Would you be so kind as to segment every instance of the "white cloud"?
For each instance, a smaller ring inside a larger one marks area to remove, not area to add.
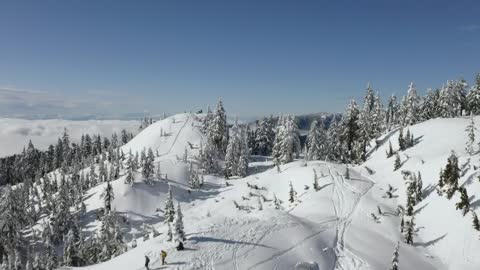
[[[0,86],[0,116],[7,117],[34,118],[92,118],[99,117],[110,118],[108,117],[118,118],[127,113],[127,105],[132,104],[140,104],[139,99],[132,97],[126,98],[128,94],[109,90],[85,90],[80,97],[74,98],[51,92],[27,89],[23,89],[12,86]]]

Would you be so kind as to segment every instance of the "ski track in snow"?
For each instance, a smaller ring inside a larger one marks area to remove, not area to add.
[[[332,166],[327,165],[328,170],[331,177],[332,178],[333,188],[332,200],[334,211],[338,219],[336,231],[335,247],[334,247],[336,258],[334,266],[334,270],[351,270],[364,269],[365,262],[345,247],[345,235],[351,223],[352,217],[362,197],[373,187],[373,181],[368,188],[361,191],[359,191],[354,187],[345,181],[343,175],[339,175],[335,169],[336,176],[332,171]],[[345,192],[350,192],[353,194],[345,194]]]
[[[319,230],[309,235],[297,242],[293,245],[285,249],[280,251],[265,259],[247,268],[249,270],[254,269],[270,261],[279,259],[282,256],[300,246],[306,242],[307,241],[315,237],[326,230],[332,227],[337,221],[337,219],[332,219],[334,220],[328,220],[324,222],[318,224],[318,225],[322,225]],[[278,263],[276,263],[274,267],[275,270],[278,266]]]
[[[169,149],[166,153],[160,155],[160,156],[164,156],[169,154],[176,143],[180,134],[181,134],[184,128],[189,121],[190,117],[189,115],[186,115],[186,119],[185,119],[184,123],[180,129],[177,133]],[[158,148],[160,148],[160,144],[156,149],[158,152]],[[175,123],[177,123],[176,121]]]

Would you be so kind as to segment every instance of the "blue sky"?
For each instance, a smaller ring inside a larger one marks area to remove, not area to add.
[[[471,83],[476,72],[480,72],[480,3],[476,1],[294,1],[185,1],[181,0],[169,1],[33,1],[0,1],[0,114],[18,116],[56,116],[72,117],[89,115],[123,117],[132,113],[172,113],[204,107],[215,102],[220,97],[224,100],[228,113],[246,117],[282,112],[297,114],[324,111],[342,111],[350,98],[361,98],[368,81],[384,96],[404,93],[410,81],[414,81],[421,92],[430,87],[440,87],[445,80],[463,77]]]

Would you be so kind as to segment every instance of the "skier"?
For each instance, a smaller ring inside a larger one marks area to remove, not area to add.
[[[166,264],[166,261],[165,260],[167,255],[166,251],[162,250],[161,249],[161,253],[162,265]]]
[[[148,256],[145,255],[145,266],[147,270],[151,270],[149,268],[149,264],[150,260]]]

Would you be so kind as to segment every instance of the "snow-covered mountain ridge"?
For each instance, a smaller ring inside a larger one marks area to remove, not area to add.
[[[364,164],[349,168],[349,179],[346,179],[346,166],[318,161],[305,162],[299,161],[280,166],[280,173],[268,159],[255,161],[250,164],[250,175],[246,178],[228,180],[228,187],[222,178],[206,175],[204,188],[189,194],[187,184],[187,165],[179,158],[190,143],[197,145],[203,140],[193,116],[175,116],[175,125],[170,118],[151,125],[123,148],[141,150],[144,146],[158,149],[161,156],[154,161],[161,163],[173,187],[174,198],[181,203],[184,215],[187,238],[185,251],[176,251],[171,242],[165,241],[167,228],[154,209],[162,209],[168,188],[167,182],[155,182],[153,188],[139,181],[132,186],[124,185],[122,177],[112,183],[115,191],[114,207],[136,222],[139,238],[141,223],[145,222],[156,228],[162,234],[144,242],[138,238],[138,246],[107,262],[87,267],[87,269],[141,269],[144,255],[151,256],[153,269],[160,267],[159,251],[164,248],[169,253],[165,269],[292,269],[298,262],[315,262],[322,269],[388,269],[395,244],[400,241],[400,266],[405,269],[476,269],[480,264],[480,260],[475,254],[480,245],[469,214],[465,217],[454,207],[459,198],[458,193],[450,200],[438,196],[434,189],[440,169],[444,167],[452,149],[459,155],[460,165],[471,160],[460,184],[466,184],[470,194],[478,194],[480,186],[476,179],[478,160],[465,152],[466,135],[464,130],[469,119],[433,119],[408,128],[419,140],[418,144],[400,153],[403,164],[401,170],[393,171],[394,157],[387,159],[385,154],[389,139],[396,149],[398,130],[390,134]],[[401,171],[421,171],[425,188],[424,199],[416,208],[417,235],[413,246],[405,245],[400,230],[400,217],[395,214],[398,205],[405,205],[406,188]],[[97,195],[103,191],[105,183],[91,190],[86,202],[89,210],[102,207],[102,202]],[[154,136],[163,130],[173,134],[163,143]],[[384,198],[389,184],[398,189],[393,199]],[[317,192],[312,188],[314,169],[317,173],[321,189]],[[288,201],[290,181],[298,198],[292,203]],[[273,201],[274,197],[283,202],[277,210]],[[383,211],[383,215],[377,214],[377,205]],[[472,197],[474,210],[478,205]],[[235,208],[234,201],[240,206],[242,210]],[[379,220],[371,218],[373,212]],[[450,247],[462,247],[455,251]],[[480,119],[475,117],[476,126]]]

